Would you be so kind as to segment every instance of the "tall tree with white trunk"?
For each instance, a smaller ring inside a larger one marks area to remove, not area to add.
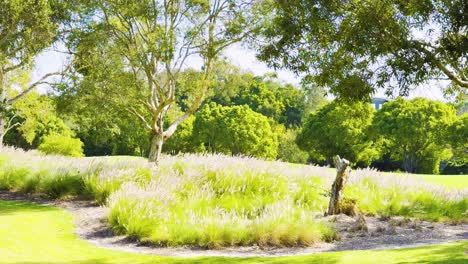
[[[139,119],[151,133],[151,145],[149,159],[157,163],[160,157],[164,141],[173,135],[180,123],[196,112],[207,96],[212,79],[214,63],[226,48],[249,37],[257,28],[256,10],[261,1],[233,0],[144,0],[140,1],[94,0],[95,12],[91,21],[75,38],[75,44],[70,45],[76,52],[75,64],[77,72],[81,73],[84,81],[94,79],[89,85],[92,93],[102,95],[102,104],[117,103],[120,109],[124,109]],[[186,100],[189,106],[186,111],[168,126],[164,126],[165,117],[176,102],[176,92],[180,75],[187,67],[187,61],[197,61],[200,66],[200,73],[192,83],[194,93]],[[101,75],[105,71],[109,76]]]

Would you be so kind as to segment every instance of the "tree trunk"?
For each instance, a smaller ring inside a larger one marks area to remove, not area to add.
[[[330,200],[328,210],[326,215],[333,215],[339,213],[339,206],[341,193],[343,188],[346,183],[349,176],[349,161],[345,159],[341,159],[337,154],[334,159],[335,166],[337,170],[337,175],[335,180],[332,186]]]
[[[409,173],[415,173],[418,165],[416,159],[415,154],[410,152],[411,153],[406,152],[404,155],[403,160],[403,166],[405,171]]]
[[[149,161],[153,162],[156,164],[158,164],[160,159],[163,145],[164,139],[163,135],[160,133],[153,133],[151,141],[151,145],[149,155]]]
[[[6,116],[5,118],[7,100],[6,96],[6,92],[4,86],[4,79],[3,68],[0,67],[0,147],[4,146],[3,145],[3,141],[5,133],[6,126],[5,121],[6,123]]]
[[[4,146],[3,145],[3,141],[5,133],[5,119],[2,113],[0,113],[0,147]]]

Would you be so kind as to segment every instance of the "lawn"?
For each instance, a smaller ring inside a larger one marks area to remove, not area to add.
[[[27,203],[7,201],[0,201],[0,263],[18,263],[28,264],[45,263],[60,264],[71,263],[76,264],[80,263],[89,264],[138,263],[142,264],[151,263],[249,263],[377,263],[381,264],[390,263],[466,263],[468,259],[466,253],[468,249],[468,241],[448,244],[408,249],[377,251],[355,251],[335,252],[293,257],[265,258],[227,258],[213,257],[179,258],[163,257],[133,254],[98,248],[85,241],[78,238],[73,234],[72,216],[66,212],[57,208]]]
[[[421,179],[426,181],[432,183],[440,184],[450,188],[468,188],[468,175],[423,175],[425,174],[419,175],[416,174],[411,176]]]

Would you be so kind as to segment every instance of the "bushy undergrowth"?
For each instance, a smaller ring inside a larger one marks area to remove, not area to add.
[[[336,238],[335,231],[321,219],[328,202],[327,192],[335,174],[334,170],[325,168],[218,155],[189,155],[164,158],[157,169],[143,159],[127,157],[69,158],[54,156],[42,156],[35,153],[3,148],[0,154],[0,189],[44,194],[54,198],[66,196],[86,196],[110,207],[109,221],[115,230],[139,239],[163,246],[196,246],[210,248],[253,245],[266,246],[306,246],[322,240],[328,241]],[[393,216],[398,215],[437,221],[468,222],[468,190],[451,190],[435,185],[424,184],[406,175],[386,175],[370,170],[359,170],[352,173],[350,182],[344,193],[346,197],[356,199],[359,209],[366,214]]]

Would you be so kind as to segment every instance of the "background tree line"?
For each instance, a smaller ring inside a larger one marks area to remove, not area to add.
[[[256,76],[249,72],[244,72],[223,60],[216,64],[216,81],[209,89],[210,95],[197,113],[181,123],[174,135],[166,142],[163,151],[169,154],[207,152],[243,155],[301,163],[308,162],[332,166],[331,159],[336,153],[347,158],[357,167],[373,166],[383,170],[401,170],[417,173],[439,173],[442,161],[442,170],[452,173],[466,172],[468,113],[457,113],[457,109],[463,109],[464,104],[456,105],[421,98],[406,100],[401,98],[385,103],[381,110],[376,111],[369,102],[345,102],[338,100],[326,102],[322,88],[308,86],[298,87],[282,83],[271,76]],[[103,105],[91,104],[87,94],[69,93],[40,95],[36,93],[31,93],[13,106],[20,125],[14,128],[6,136],[6,144],[27,148],[39,148],[41,144],[50,145],[50,135],[55,135],[55,147],[64,149],[83,148],[83,153],[88,156],[103,155],[148,155],[150,135],[143,125],[129,113],[118,108],[102,109]],[[176,96],[177,107],[168,112],[163,126],[168,127],[187,107],[186,101],[189,97],[191,78],[198,78],[199,73],[194,70],[186,70],[179,82],[181,88]],[[74,144],[69,142],[74,138],[82,141]]]

